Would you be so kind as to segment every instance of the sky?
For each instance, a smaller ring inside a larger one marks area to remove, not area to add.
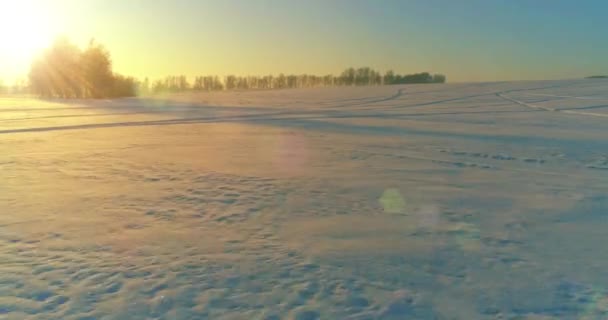
[[[348,67],[369,66],[384,72],[389,69],[402,73],[426,72],[446,74],[449,82],[491,81],[574,78],[597,74],[608,74],[608,1],[535,0],[294,0],[0,0],[0,78],[7,82],[26,78],[30,62],[35,55],[58,36],[65,36],[82,47],[93,37],[111,51],[115,71],[131,76],[157,78],[169,75],[237,74],[252,75],[287,73],[336,74]]]

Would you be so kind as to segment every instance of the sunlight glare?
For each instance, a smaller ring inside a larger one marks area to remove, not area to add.
[[[30,62],[37,52],[48,46],[54,37],[54,27],[51,17],[49,8],[45,7],[42,2],[38,1],[28,0],[13,1],[9,0],[0,0],[0,61],[3,61],[3,73],[10,72],[12,68],[22,67]]]

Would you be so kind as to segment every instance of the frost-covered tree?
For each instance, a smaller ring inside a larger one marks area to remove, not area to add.
[[[136,87],[136,81],[132,78],[124,77],[113,73],[111,60],[109,52],[101,45],[92,40],[84,51],[74,45],[66,38],[59,38],[32,63],[29,74],[30,89],[34,93],[46,97],[73,98],[103,98],[108,97],[131,96],[135,95]]]

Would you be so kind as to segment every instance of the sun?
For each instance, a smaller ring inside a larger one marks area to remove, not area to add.
[[[0,64],[2,73],[9,73],[30,63],[34,56],[44,48],[48,46],[55,36],[51,13],[46,2],[33,0],[0,0]]]
[[[34,50],[38,50],[46,46],[52,39],[52,26],[49,12],[46,7],[42,7],[42,2],[36,1],[27,1],[19,0],[15,1],[7,0],[0,0],[0,48],[5,52],[12,52],[17,55],[29,54]]]

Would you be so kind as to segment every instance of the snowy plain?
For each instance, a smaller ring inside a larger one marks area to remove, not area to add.
[[[608,80],[578,80],[422,85],[200,93],[101,101],[62,101],[0,96],[0,319],[296,319],[608,319],[608,169]]]

